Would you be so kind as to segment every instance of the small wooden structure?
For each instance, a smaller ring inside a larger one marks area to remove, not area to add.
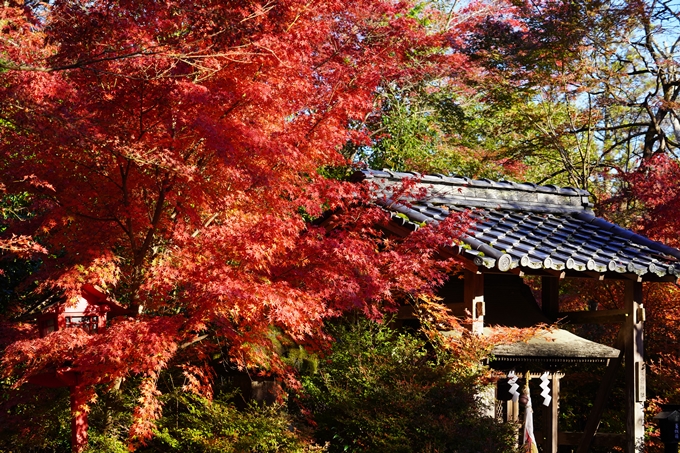
[[[587,192],[580,189],[444,176],[366,170],[355,173],[354,179],[372,185],[375,201],[392,214],[391,221],[382,226],[388,233],[404,237],[422,225],[442,221],[453,212],[466,212],[472,220],[469,230],[452,244],[442,244],[440,254],[457,257],[466,265],[463,282],[453,282],[443,289],[444,301],[454,314],[472,313],[472,331],[482,336],[485,324],[498,324],[525,327],[561,319],[574,323],[615,323],[621,325],[617,344],[590,360],[606,360],[608,364],[584,432],[569,440],[570,444],[578,444],[578,453],[586,453],[594,439],[617,368],[624,364],[626,380],[627,427],[625,437],[625,452],[639,452],[644,443],[645,366],[643,345],[645,313],[642,297],[642,282],[676,282],[680,273],[680,251],[650,240],[595,216]],[[619,310],[593,310],[567,313],[559,310],[559,283],[566,278],[625,281],[625,293]],[[543,453],[556,453],[561,435],[556,426],[558,401],[551,406],[553,425],[548,427],[543,446]],[[540,308],[521,280],[526,275],[540,276],[542,284],[542,302]],[[572,339],[571,344],[541,359],[565,360],[569,354],[577,354],[571,360],[587,360],[579,355],[578,340]],[[532,359],[530,342],[504,357],[524,361]],[[550,375],[554,393],[559,387],[559,371]],[[410,191],[402,190],[405,179],[416,179]]]
[[[37,321],[41,338],[54,331],[72,327],[79,327],[90,333],[96,333],[105,328],[107,315],[110,312],[122,314],[126,311],[117,304],[109,300],[106,295],[90,284],[83,284],[82,293],[75,306],[63,303],[53,304],[37,317]]]
[[[543,378],[549,380],[546,385],[548,398],[546,407],[542,407],[543,411],[543,427],[537,427],[536,435],[537,443],[542,444],[544,452],[557,451],[559,445],[579,446],[583,439],[583,434],[560,432],[558,427],[560,392],[560,380],[565,374],[560,371],[566,365],[572,363],[616,363],[619,367],[622,351],[618,349],[587,340],[562,329],[538,330],[536,335],[525,342],[495,346],[493,353],[493,359],[490,363],[491,368],[502,371],[499,376],[508,379],[505,370],[524,370],[518,373],[525,379]],[[517,421],[520,409],[518,402],[502,396],[501,385],[497,385],[497,394],[498,404],[496,417],[505,421]],[[592,444],[606,444],[606,446],[625,446],[625,435],[594,433],[591,439]],[[549,370],[545,373],[532,373],[529,377],[525,371],[538,369]],[[609,379],[605,381],[610,385],[613,381]],[[611,367],[612,371],[617,367]]]
[[[93,285],[89,284],[84,284],[81,289],[81,294],[76,305],[59,302],[48,307],[36,318],[41,338],[55,331],[70,328],[80,328],[91,334],[101,333],[106,327],[107,321],[114,317],[130,315],[130,311],[121,306]],[[88,420],[85,408],[86,403],[81,382],[81,374],[77,368],[66,363],[51,372],[43,373],[31,376],[29,382],[36,385],[51,387],[68,387],[70,392],[71,414],[71,438],[72,451],[78,453],[86,448],[88,441]]]

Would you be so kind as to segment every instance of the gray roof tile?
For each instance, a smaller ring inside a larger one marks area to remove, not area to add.
[[[384,171],[364,170],[356,174],[354,179],[373,181],[377,202],[393,214],[394,221],[413,230],[426,223],[436,223],[443,220],[453,212],[468,212],[472,221],[468,232],[462,238],[461,253],[480,266],[506,271],[518,266],[530,269],[543,269],[637,274],[644,278],[680,275],[680,251],[649,239],[593,215],[587,192],[570,187],[540,186],[529,183],[515,183],[506,181],[474,180],[458,177]],[[392,199],[396,190],[400,189],[402,180],[416,177],[416,190],[425,189],[428,195],[423,199],[403,196],[397,201]]]

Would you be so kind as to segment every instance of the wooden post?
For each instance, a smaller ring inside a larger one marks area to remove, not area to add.
[[[465,306],[470,312],[472,316],[472,331],[474,334],[483,335],[485,307],[484,296],[484,278],[483,273],[465,270],[464,279],[464,300]]]
[[[627,432],[626,453],[635,453],[644,451],[644,404],[646,396],[645,366],[643,352],[643,341],[644,309],[642,303],[642,282],[626,281],[624,301],[624,307],[628,315],[624,327],[626,398],[627,413],[626,422]]]
[[[577,453],[586,453],[588,452],[597,432],[605,407],[606,402],[611,392],[615,380],[616,374],[621,364],[625,350],[624,346],[626,326],[621,327],[615,346],[621,351],[618,357],[610,360],[598,390],[594,404],[586,424],[583,435],[579,443]]]
[[[558,449],[558,426],[560,383],[560,378],[559,373],[556,371],[552,373],[551,380],[550,393],[552,397],[548,407],[544,408],[544,438],[543,453],[557,453]]]
[[[519,419],[519,402],[510,400],[506,402],[506,422],[517,422]]]
[[[71,416],[71,432],[72,436],[71,441],[72,453],[80,453],[85,450],[88,444],[88,416],[85,409],[86,401],[81,386],[75,385],[70,387],[69,386],[70,394]]]
[[[559,277],[549,276],[543,276],[541,279],[542,303],[542,309],[543,313],[551,322],[555,322],[557,320],[559,311]]]

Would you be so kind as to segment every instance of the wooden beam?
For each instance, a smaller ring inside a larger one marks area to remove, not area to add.
[[[624,280],[641,281],[645,278],[633,273],[621,273],[608,271],[603,274],[605,280],[620,280],[618,281]],[[648,276],[652,276],[649,273]]]
[[[459,259],[462,264],[464,269],[473,273],[477,273],[480,272],[480,268],[471,261],[466,259]]]
[[[544,271],[547,275],[545,276],[556,278],[559,280],[564,279],[566,276],[566,271],[562,270],[562,271],[550,269],[543,269]]]
[[[524,277],[525,274],[520,267],[516,267],[516,268],[508,270],[509,271],[502,271],[495,269],[497,268],[488,269],[484,268],[480,269],[484,274],[503,275],[515,275],[520,277]]]
[[[641,276],[633,273],[622,273],[609,272],[605,273],[605,280],[631,280],[635,282],[668,282],[677,283],[678,277],[673,275],[669,275],[659,276],[655,274],[651,273],[647,273]]]
[[[464,272],[464,301],[465,307],[469,310],[472,315],[472,332],[478,335],[482,335],[483,331],[485,310],[484,291],[484,277],[482,273],[473,271],[466,269]]]
[[[602,310],[590,311],[568,312],[559,312],[556,319],[563,319],[567,322],[574,324],[585,324],[589,323],[596,324],[609,324],[624,323],[627,318],[627,310],[623,309],[619,310]]]
[[[642,276],[642,280],[646,282],[668,282],[678,284],[679,280],[680,281],[678,277],[673,275],[668,275],[661,277],[659,277],[655,275],[645,274],[646,275]]]
[[[627,409],[626,424],[627,439],[625,453],[635,453],[644,448],[644,402],[646,398],[646,385],[644,355],[644,338],[643,334],[644,320],[642,305],[642,282],[627,281],[625,285],[624,306],[628,314],[624,329],[626,390],[625,392]]]
[[[457,253],[453,247],[445,246],[443,247],[439,247],[437,251],[437,254],[441,256],[441,257],[445,259],[452,258],[459,258],[461,257],[459,253]]]
[[[559,310],[559,288],[560,278],[545,276],[541,278],[542,304],[542,310],[544,315],[552,322],[557,322]]]
[[[524,379],[528,377],[531,379],[538,379],[545,373],[541,372],[535,372],[527,373],[519,371],[516,371],[515,374],[519,379]],[[564,372],[557,371],[553,372],[548,372],[548,376],[551,380],[553,376],[557,376],[560,379],[564,378],[565,374]],[[494,372],[494,376],[505,378],[507,378],[507,373],[501,372]]]
[[[621,350],[617,358],[610,360],[602,380],[599,387],[593,407],[589,416],[576,453],[586,453],[588,452],[596,434],[604,411],[606,402],[608,399],[614,384],[616,374],[623,360],[624,352],[624,339],[625,325],[619,331],[615,347]]]
[[[545,277],[549,277],[564,278],[568,275],[566,271],[558,271],[550,269],[533,269],[526,267],[519,267],[514,269],[520,269],[523,275],[527,275]]]
[[[581,278],[596,279],[601,281],[606,280],[625,281],[630,280],[634,281],[655,282],[669,282],[678,283],[680,280],[677,276],[671,275],[667,275],[660,277],[654,274],[648,273],[640,277],[636,274],[632,273],[622,273],[610,272],[600,273],[593,271],[586,271],[566,270],[566,278]]]
[[[447,308],[453,316],[463,319],[466,317],[465,308],[465,304],[463,303],[448,303],[446,304],[445,304]]]
[[[589,279],[604,280],[604,274],[599,273],[591,271],[586,271],[566,270],[566,278],[584,278]]]
[[[641,282],[643,281],[642,276],[632,273],[628,273],[624,274],[621,274],[627,279],[636,282]]]
[[[521,278],[523,278],[525,275],[524,271],[520,268],[518,267],[513,269],[512,269],[506,273],[517,275]]]

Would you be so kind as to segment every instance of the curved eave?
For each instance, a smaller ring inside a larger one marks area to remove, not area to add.
[[[561,243],[547,233],[543,238],[528,230],[526,242],[512,232],[500,231],[470,231],[455,242],[444,246],[448,252],[467,260],[483,271],[523,273],[529,275],[552,275],[564,273],[564,276],[656,282],[676,282],[680,276],[680,263],[676,257],[668,253],[669,249],[680,255],[679,251],[655,242],[615,226],[615,232],[593,228],[587,229],[592,236],[603,236],[591,242],[580,232],[565,237]],[[393,204],[388,208],[392,213],[392,223],[405,234],[428,224],[439,222],[445,218],[442,212],[437,212],[436,216],[401,205]],[[546,216],[553,220],[559,218],[551,214]],[[626,236],[620,235],[619,230],[627,232]],[[522,215],[537,216],[536,212]]]

